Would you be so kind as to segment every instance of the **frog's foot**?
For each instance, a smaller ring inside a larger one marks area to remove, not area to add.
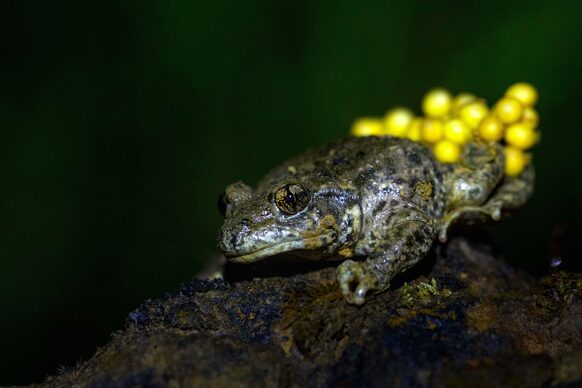
[[[351,260],[346,260],[338,267],[337,274],[337,278],[342,292],[347,302],[356,305],[361,305],[365,303],[365,295],[370,290],[377,289],[378,281],[377,277],[372,274],[368,269],[366,263],[359,262],[355,262]]]
[[[465,215],[470,214],[475,215],[482,214],[496,221],[501,219],[501,213],[503,206],[503,201],[492,200],[482,206],[464,206],[449,212],[443,216],[439,223],[438,234],[439,241],[443,243],[447,241],[447,233],[450,226],[455,220]]]

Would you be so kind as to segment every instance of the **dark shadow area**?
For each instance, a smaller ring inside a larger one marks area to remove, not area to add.
[[[547,264],[551,272],[557,271],[582,272],[582,224],[573,222],[563,222],[555,225],[552,231],[549,244],[550,258]]]
[[[494,237],[489,230],[490,224],[481,224],[472,225],[454,224],[450,227],[448,234],[448,241],[450,241],[458,237],[462,237],[472,244],[481,247],[486,247],[489,253],[497,257],[504,255],[500,248],[496,242]],[[448,246],[448,242],[441,245],[446,248]]]
[[[433,269],[437,259],[438,253],[438,247],[433,246],[426,257],[414,266],[403,272],[397,275],[392,281],[390,285],[390,290],[394,290],[398,289],[404,285],[405,283],[409,283],[418,278],[422,276],[428,277]]]
[[[226,263],[224,270],[224,279],[228,282],[234,282],[249,281],[258,278],[281,277],[289,277],[331,267],[337,267],[342,261],[314,261],[296,257],[286,254],[281,254],[253,263],[246,264]]]

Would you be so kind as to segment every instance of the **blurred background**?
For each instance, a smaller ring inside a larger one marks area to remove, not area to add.
[[[87,358],[124,324],[124,318],[146,298],[158,297],[194,276],[215,253],[215,239],[221,220],[215,203],[226,184],[240,179],[253,184],[272,166],[308,147],[345,135],[356,116],[381,115],[394,104],[414,107],[418,114],[421,97],[430,87],[443,86],[455,92],[469,91],[495,102],[512,82],[529,81],[539,89],[542,142],[533,150],[538,176],[535,195],[517,217],[489,229],[504,255],[512,264],[539,276],[547,270],[550,256],[558,254],[571,263],[578,259],[582,211],[581,172],[582,6],[581,2],[505,1],[471,2],[447,1],[274,2],[217,0],[205,2],[181,1],[148,2],[103,0],[79,2],[2,2],[0,15],[0,384],[22,384],[41,381],[45,375]]]

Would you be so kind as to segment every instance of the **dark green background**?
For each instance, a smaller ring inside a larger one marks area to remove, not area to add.
[[[251,2],[218,0],[209,2],[161,1],[146,5],[141,1],[2,2],[0,15],[0,384],[29,383],[88,356],[122,325],[127,313],[147,297],[156,297],[192,277],[215,252],[215,235],[221,221],[215,200],[226,184],[239,179],[253,183],[270,167],[305,148],[346,134],[354,117],[380,114],[396,103],[418,108],[422,95],[432,86],[445,86],[454,91],[471,91],[494,102],[512,82],[526,80],[539,88],[542,142],[534,151],[538,177],[536,195],[518,217],[491,229],[503,252],[515,265],[535,271],[547,267],[552,232],[557,225],[579,225],[582,216],[581,177],[582,10],[579,2],[493,1],[473,3],[456,1]]]

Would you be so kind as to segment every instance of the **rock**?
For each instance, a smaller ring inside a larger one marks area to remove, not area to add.
[[[334,267],[317,264],[313,267],[275,262],[279,272],[270,273],[258,263],[250,267],[228,267],[236,281],[228,283],[222,280],[193,280],[183,285],[179,291],[145,303],[130,314],[125,329],[114,334],[112,340],[89,360],[46,380],[40,387],[69,386],[107,387],[162,386],[517,386],[573,385],[582,383],[582,275],[572,273],[555,273],[537,281],[503,263],[485,243],[458,237],[445,246],[440,246],[423,263],[397,279],[389,290],[368,297],[365,305],[358,307],[346,303],[337,286]],[[246,275],[263,277],[243,281]]]

